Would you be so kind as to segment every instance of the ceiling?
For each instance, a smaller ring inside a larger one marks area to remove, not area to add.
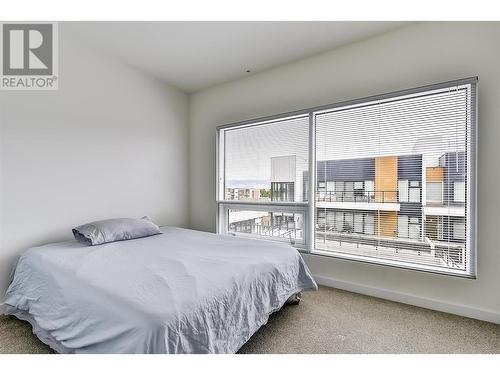
[[[169,84],[189,93],[266,70],[282,64],[307,57],[401,27],[406,22],[347,22],[343,21],[319,22],[194,22],[168,21],[170,22],[63,22],[63,29],[76,33],[90,44],[156,77]]]

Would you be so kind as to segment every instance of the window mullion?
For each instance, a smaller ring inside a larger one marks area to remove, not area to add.
[[[309,184],[308,188],[309,192],[308,199],[308,213],[307,218],[308,222],[306,224],[308,229],[307,233],[308,249],[309,253],[313,251],[315,246],[315,228],[316,186],[316,131],[315,126],[314,115],[311,111],[309,114],[309,178],[308,182]]]

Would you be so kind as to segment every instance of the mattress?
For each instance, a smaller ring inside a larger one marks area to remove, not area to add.
[[[59,353],[234,353],[267,321],[270,314],[280,309],[288,298],[298,292],[318,289],[304,261],[296,249],[284,243],[218,235],[172,227],[162,227],[163,234],[149,237],[94,246],[86,246],[74,241],[57,243],[28,249],[19,259],[2,307],[3,313],[15,315],[31,323],[37,336]]]

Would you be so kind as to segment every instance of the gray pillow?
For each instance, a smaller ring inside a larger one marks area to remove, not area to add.
[[[140,219],[126,218],[120,218],[97,221],[85,224],[72,229],[73,234],[76,240],[87,245],[97,245],[105,243],[145,237],[162,233],[158,226],[151,221],[147,216]]]

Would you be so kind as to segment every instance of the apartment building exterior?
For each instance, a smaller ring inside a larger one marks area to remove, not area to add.
[[[271,157],[271,201],[292,202],[298,200],[300,192],[296,187],[300,186],[296,181],[298,176],[297,171],[297,161],[295,155],[288,155],[284,156]]]
[[[354,233],[393,238],[413,238],[417,239],[421,238],[422,196],[422,155],[404,155],[402,156],[388,156],[373,158],[319,161],[317,165],[317,190],[316,194],[317,223],[319,227],[328,226],[333,232],[342,233]]]
[[[466,186],[465,175],[465,156],[463,152],[450,152],[442,155],[439,159],[439,166],[432,168],[427,168],[427,197],[423,212],[426,220],[426,236],[432,239],[451,242],[463,243],[465,240],[465,197]]]
[[[427,249],[429,253],[444,252],[455,262],[463,262],[463,253],[465,238],[465,157],[463,152],[448,152],[441,155],[436,161],[421,154],[388,156],[342,160],[317,161],[316,223],[317,231],[316,237],[321,241],[338,241],[358,243],[412,250],[418,242],[418,252]],[[308,177],[304,175],[304,184],[307,185]]]
[[[343,243],[387,248],[429,253],[434,257],[446,252],[448,258],[457,263],[463,262],[465,235],[465,152],[446,152],[437,157],[421,154],[396,155],[366,158],[318,161],[316,168],[316,214],[315,235],[317,244],[328,242],[333,245]],[[309,177],[307,172],[297,173],[295,155],[271,157],[270,202],[290,202],[307,200]],[[302,222],[296,215],[282,212],[242,212],[233,216],[230,225],[237,232],[259,234],[264,230],[269,235],[278,236],[302,235]],[[242,197],[251,196],[250,189],[242,193]]]

